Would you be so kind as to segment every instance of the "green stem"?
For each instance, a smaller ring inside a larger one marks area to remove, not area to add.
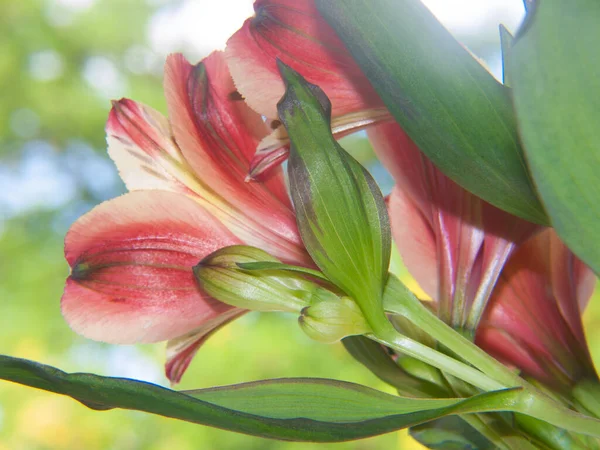
[[[474,386],[485,391],[498,390],[507,387],[474,368],[409,338],[400,334],[389,324],[366,336],[391,348],[429,364]],[[600,437],[600,420],[577,413],[566,408],[537,390],[523,380],[520,384],[523,388],[515,400],[506,404],[505,410],[522,413],[563,429],[596,437]]]
[[[517,407],[512,410],[548,423],[562,429],[595,437],[600,437],[600,420],[580,414],[564,407],[552,399],[532,389],[522,390],[522,396]]]
[[[519,412],[549,423],[563,429],[600,438],[600,420],[577,413],[563,406],[537,389],[440,320],[430,311],[394,276],[390,276],[384,297],[384,306],[387,311],[404,316],[443,345],[479,370],[469,366],[399,334],[391,325],[373,331],[377,341],[429,364],[474,386],[484,390],[513,387],[523,387],[518,404],[508,405],[506,410]],[[600,402],[595,406],[588,401],[587,409],[600,413]],[[598,391],[598,398],[600,398],[600,387],[595,387]]]
[[[396,278],[390,275],[384,299],[384,307],[389,312],[403,316],[450,350],[505,387],[512,387],[523,386],[525,382],[516,374],[446,324],[430,311]]]
[[[388,325],[381,327],[372,334],[366,336],[372,339],[402,353],[415,358],[469,383],[485,391],[502,389],[508,387],[491,378],[475,368],[468,365],[398,333],[388,321]]]
[[[474,334],[478,327],[481,318],[487,305],[489,299],[498,279],[499,275],[514,247],[514,244],[506,244],[503,249],[502,253],[498,255],[493,264],[487,269],[482,278],[478,289],[471,305],[468,316],[466,321],[465,328]]]

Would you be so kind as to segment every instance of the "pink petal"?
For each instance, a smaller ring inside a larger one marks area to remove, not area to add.
[[[230,322],[247,312],[237,308],[233,308],[209,321],[205,323],[199,328],[177,338],[168,341],[167,346],[167,358],[165,366],[165,373],[168,379],[173,383],[178,383],[187,369],[193,358],[199,349],[207,340],[211,335]]]
[[[252,108],[269,118],[277,118],[276,105],[284,93],[284,86],[276,66],[276,57],[302,74],[309,82],[319,85],[331,100],[334,116],[375,107],[383,104],[336,34],[319,14],[313,0],[258,0],[254,2],[255,17],[246,20],[243,26],[227,41],[226,58],[237,88]]]
[[[438,301],[438,310],[441,318],[454,326],[476,327],[476,323],[467,323],[471,307],[485,305],[497,278],[506,260],[515,246],[538,229],[533,225],[504,212],[484,202],[459,186],[447,177],[428,160],[400,127],[394,123],[376,125],[368,130],[368,136],[378,157],[398,183],[390,199],[390,217],[396,243],[408,269],[426,292]]]
[[[195,176],[204,186],[201,195],[205,205],[237,236],[246,244],[257,246],[288,262],[308,264],[310,260],[305,251],[297,230],[295,218],[279,169],[265,183],[244,183],[249,167],[249,160],[265,130],[262,120],[233,95],[235,91],[221,53],[215,52],[198,65],[192,66],[180,55],[172,55],[168,58],[165,74],[165,89],[172,127],[177,141]]]
[[[485,338],[490,329],[501,331],[514,342],[513,353],[506,347],[502,350],[502,358],[519,367],[525,372],[547,383],[558,384],[577,381],[582,375],[594,373],[584,338],[576,286],[569,290],[564,288],[574,279],[579,269],[573,262],[572,253],[564,248],[557,252],[555,246],[560,243],[553,230],[548,229],[527,241],[512,256],[505,267],[495,289],[478,334],[477,343],[492,354],[498,350],[498,345]],[[519,355],[525,352],[531,356],[533,363],[522,360]],[[580,282],[587,283],[586,277],[581,277]],[[563,267],[559,274],[555,267]],[[545,369],[540,374],[539,367]]]
[[[70,326],[77,332],[89,338],[114,343],[155,342],[180,336],[229,311],[231,307],[215,300],[200,291],[192,273],[192,267],[204,257],[218,248],[240,243],[233,235],[195,202],[182,195],[160,191],[136,191],[103,203],[76,221],[68,232],[65,242],[65,256],[72,269],[61,302],[62,312]]]
[[[186,177],[189,178],[190,169],[173,138],[169,124],[166,118],[150,107],[140,104],[128,99],[122,99],[113,103],[106,126],[108,149],[109,154],[119,169],[119,173],[129,190],[160,189],[193,195],[193,187],[186,183]]]
[[[525,367],[528,375],[540,380],[546,376],[546,368],[539,363],[535,356],[535,349],[528,349],[522,346],[503,330],[487,326],[478,330],[477,337],[477,344],[504,364],[508,366],[520,370]]]
[[[551,233],[549,238],[552,284],[557,302],[563,316],[581,343],[585,343],[585,339],[581,325],[581,316],[591,297],[596,284],[596,277],[591,269],[573,254],[570,250],[559,238],[555,233]]]
[[[402,257],[404,264],[426,294],[432,298],[437,298],[438,282],[436,246],[434,233],[430,225],[419,208],[402,189],[396,186],[388,198],[388,206],[391,222],[394,241]]]

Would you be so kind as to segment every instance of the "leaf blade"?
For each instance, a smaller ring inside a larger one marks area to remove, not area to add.
[[[350,2],[317,0],[318,9],[342,39],[398,122],[424,153],[448,176],[463,187],[498,207],[535,223],[547,223],[547,218],[532,185],[518,140],[514,116],[507,88],[496,81],[443,27],[419,0],[365,0]]]
[[[341,389],[351,401],[356,399],[357,391],[375,405],[370,411],[376,411],[384,398],[386,406],[376,414],[349,422],[347,416],[341,421],[331,421],[316,420],[320,414],[317,410],[312,418],[294,417],[281,418],[282,414],[272,414],[280,417],[267,417],[251,413],[265,407],[253,402],[246,402],[245,411],[231,409],[218,404],[231,403],[230,392],[240,391],[240,385],[197,391],[194,395],[212,399],[212,403],[149,383],[120,378],[105,377],[82,373],[69,374],[52,367],[21,359],[0,355],[0,378],[6,380],[72,397],[87,406],[96,409],[107,409],[116,408],[137,410],[228,430],[273,439],[322,442],[336,442],[378,435],[432,420],[446,415],[485,411],[504,410],[519,406],[521,392],[517,390],[507,390],[487,393],[468,399],[402,399],[361,386],[333,380],[308,380],[296,379],[284,381],[285,385],[296,384],[309,393],[317,384],[337,387],[337,394],[328,396],[331,411],[340,400]],[[361,400],[353,414],[364,414],[365,402]],[[270,380],[257,385],[272,386],[281,380]],[[396,413],[391,408],[394,403],[399,404]],[[258,384],[242,385],[242,390]],[[320,395],[327,394],[327,390],[320,389]]]
[[[514,90],[514,103],[522,139],[531,171],[554,228],[571,249],[598,274],[600,270],[600,242],[597,238],[597,224],[600,219],[600,210],[597,206],[597,200],[600,196],[600,184],[597,176],[600,165],[600,131],[597,125],[600,118],[600,77],[600,59],[596,46],[600,39],[600,30],[597,25],[600,20],[600,8],[597,2],[582,0],[572,4],[553,0],[538,3],[529,15],[527,26],[519,35],[511,50],[510,80]]]

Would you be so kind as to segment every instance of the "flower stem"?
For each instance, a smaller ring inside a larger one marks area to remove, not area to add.
[[[366,336],[393,349],[418,359],[485,391],[499,390],[507,387],[474,368],[396,332],[390,322],[389,327],[383,327]],[[522,379],[523,388],[513,402],[508,402],[503,410],[517,412],[527,415],[563,429],[596,437],[600,437],[600,420],[577,413],[564,407],[534,388]]]
[[[518,375],[496,360],[441,320],[430,311],[396,278],[390,275],[384,299],[384,307],[389,312],[403,316],[450,350],[505,387],[511,387],[522,386],[524,382]]]
[[[390,324],[386,327],[381,327],[372,334],[366,336],[372,339],[404,354],[415,358],[441,370],[477,387],[485,391],[496,390],[505,388],[506,386],[484,374],[479,370],[442,353],[407,337],[398,333]]]

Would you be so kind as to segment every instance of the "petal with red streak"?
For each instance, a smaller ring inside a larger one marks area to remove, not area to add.
[[[103,203],[76,221],[68,232],[65,242],[65,256],[72,269],[61,302],[62,312],[70,326],[77,332],[89,338],[114,343],[155,342],[180,336],[229,311],[231,307],[215,300],[201,292],[193,276],[192,267],[208,254],[219,248],[240,243],[235,237],[208,213],[193,201],[182,195],[160,191],[136,191]]]
[[[254,131],[264,125],[260,117],[241,102],[231,96],[233,85],[221,53],[215,52],[196,66],[192,66],[180,55],[172,55],[168,58],[165,74],[165,88],[171,123],[176,140],[196,176],[207,187],[204,196],[209,208],[228,228],[246,244],[259,247],[288,262],[307,264],[309,260],[298,233],[294,216],[280,170],[275,171],[264,183],[246,183],[245,179],[249,168],[249,160],[260,140]]]
[[[586,342],[580,327],[581,315],[591,297],[596,284],[596,277],[591,269],[584,264],[560,239],[556,233],[552,232],[549,237],[552,285],[560,308],[565,319],[569,322],[581,341]]]
[[[436,246],[434,232],[420,209],[403,190],[396,186],[388,198],[388,208],[394,241],[402,257],[403,262],[408,270],[426,294],[433,299],[437,299],[438,281]]]
[[[308,81],[321,87],[332,102],[334,116],[381,106],[381,101],[334,31],[319,14],[313,0],[258,0],[254,2],[255,16],[246,20],[242,27],[227,41],[226,58],[237,88],[252,108],[267,117],[278,118],[276,105],[284,93],[284,86],[276,66],[276,57],[306,77]]]
[[[173,383],[178,383],[197,352],[210,336],[227,324],[248,311],[234,308],[208,321],[199,328],[177,338],[168,341],[166,355],[165,373],[168,379]]]
[[[506,265],[496,287],[477,336],[477,342],[492,355],[499,347],[485,338],[490,329],[499,330],[517,344],[513,355],[504,347],[502,357],[531,375],[547,383],[562,384],[567,380],[574,382],[581,376],[593,372],[591,361],[584,338],[576,286],[566,289],[567,285],[577,278],[576,273],[579,269],[573,262],[570,250],[553,251],[558,241],[553,230],[548,229],[530,239],[513,254]],[[532,356],[535,365],[522,360],[519,355],[524,352]],[[579,279],[587,284],[587,276]],[[563,268],[559,274],[554,267]],[[544,369],[543,373],[538,372],[540,367]]]
[[[390,202],[390,218],[393,230],[403,235],[395,240],[408,269],[429,294],[439,302],[440,318],[454,325],[464,326],[473,302],[485,305],[499,273],[515,245],[520,243],[537,230],[535,226],[485,203],[449,179],[426,158],[399,125],[391,123],[378,125],[368,130],[369,138],[377,155],[397,182],[397,186]],[[396,203],[414,211],[413,218],[403,211],[395,212],[393,207]],[[415,244],[427,242],[427,251],[415,249]],[[434,285],[432,280],[436,280],[436,293],[428,292]],[[433,267],[428,270],[422,268],[428,263]],[[400,199],[399,190],[406,199]]]
[[[189,170],[183,157],[173,138],[167,119],[158,112],[151,108],[128,99],[122,99],[113,103],[106,126],[108,149],[108,153],[117,166],[120,175],[129,190],[158,189],[184,193],[191,193],[189,187],[184,183],[185,173]]]

